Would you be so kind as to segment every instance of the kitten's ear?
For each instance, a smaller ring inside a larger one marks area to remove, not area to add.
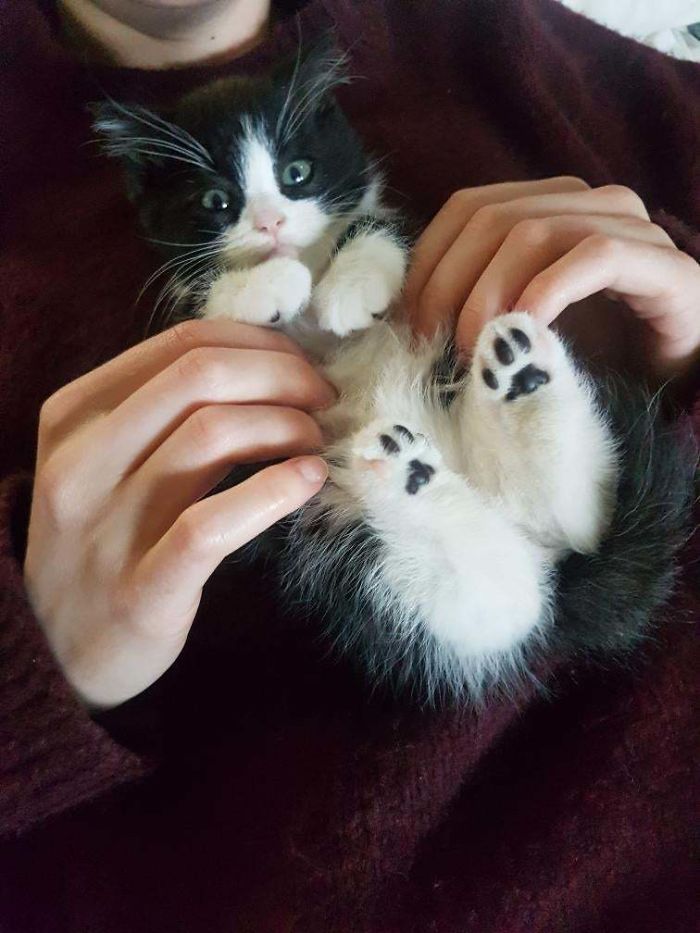
[[[109,155],[138,162],[143,161],[143,146],[141,142],[145,136],[149,135],[147,128],[148,111],[139,106],[122,104],[114,100],[88,104],[88,108],[93,116],[93,128],[101,139],[103,149]]]
[[[132,200],[142,192],[144,174],[149,163],[155,161],[148,153],[150,147],[144,143],[152,132],[144,122],[148,117],[148,111],[138,106],[122,104],[114,100],[88,104],[93,117],[93,127],[100,140],[102,150],[110,156],[121,160],[125,169],[128,195]]]
[[[319,112],[334,106],[332,91],[337,87],[350,81],[347,69],[349,57],[347,53],[340,51],[332,35],[327,35],[306,50],[300,45],[297,55],[293,61],[286,66],[284,77],[289,96],[295,102],[297,114],[304,116]]]
[[[93,127],[102,140],[104,150],[111,156],[121,159],[126,170],[129,195],[136,198],[142,189],[144,177],[147,170],[172,162],[183,163],[197,169],[212,169],[212,159],[205,147],[186,130],[153,111],[137,105],[127,105],[112,100],[95,104],[90,107],[94,117]]]

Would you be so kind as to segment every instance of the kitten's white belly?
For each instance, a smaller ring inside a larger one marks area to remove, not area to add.
[[[383,323],[343,344],[323,368],[342,395],[334,408],[317,416],[327,439],[331,481],[320,494],[310,514],[329,508],[340,540],[344,523],[364,522],[381,541],[381,562],[374,572],[371,595],[379,612],[394,611],[396,625],[410,638],[418,620],[433,636],[446,670],[455,666],[476,692],[487,665],[517,664],[522,643],[547,629],[550,569],[565,550],[593,550],[607,524],[617,463],[607,427],[594,406],[586,381],[577,372],[556,337],[525,315],[513,314],[487,325],[477,346],[472,367],[450,407],[445,405],[430,375],[443,347],[437,342],[411,347],[409,331]],[[522,352],[513,340],[507,366],[493,357],[492,345],[515,328],[529,344]],[[523,381],[522,394],[509,401],[505,391]],[[492,390],[483,379],[488,367],[501,388]],[[531,390],[526,376],[540,372],[539,382]]]

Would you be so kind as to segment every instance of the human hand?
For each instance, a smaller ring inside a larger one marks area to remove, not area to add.
[[[662,228],[652,223],[641,199],[629,189],[617,185],[591,189],[580,179],[564,177],[531,182],[504,183],[457,191],[445,204],[417,242],[404,294],[414,324],[419,333],[429,334],[440,324],[455,325],[457,346],[469,354],[484,323],[506,309],[526,310],[545,324],[551,324],[567,306],[601,291],[624,302],[645,327],[650,367],[664,377],[683,372],[697,358],[700,347],[700,265],[676,247]]]
[[[320,445],[320,430],[307,412],[333,403],[335,392],[304,358],[298,347],[278,332],[222,321],[188,321],[144,342],[58,391],[45,402],[40,417],[37,465],[24,575],[31,603],[66,677],[84,701],[94,707],[112,707],[136,695],[158,679],[180,654],[199,604],[202,587],[221,560],[310,498],[325,482],[326,465],[318,456],[301,456],[268,467],[236,487],[202,499],[226,475],[233,464],[304,454]]]

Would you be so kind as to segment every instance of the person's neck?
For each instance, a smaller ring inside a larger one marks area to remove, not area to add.
[[[220,61],[242,55],[265,37],[270,14],[270,0],[182,0],[166,4],[141,0],[60,0],[63,14],[66,38],[84,54],[124,67],[161,69]]]

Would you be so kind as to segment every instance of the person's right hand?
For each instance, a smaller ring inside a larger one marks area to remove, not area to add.
[[[97,709],[117,705],[141,692],[159,678],[180,654],[198,607],[204,583],[222,559],[308,500],[324,483],[328,470],[322,458],[307,455],[269,466],[234,488],[202,499],[226,475],[233,464],[306,454],[320,445],[320,431],[308,412],[332,404],[336,392],[312,367],[295,344],[274,331],[223,321],[188,321],[144,342],[58,391],[45,402],[40,417],[37,465],[24,575],[31,603],[65,675],[83,701]]]

